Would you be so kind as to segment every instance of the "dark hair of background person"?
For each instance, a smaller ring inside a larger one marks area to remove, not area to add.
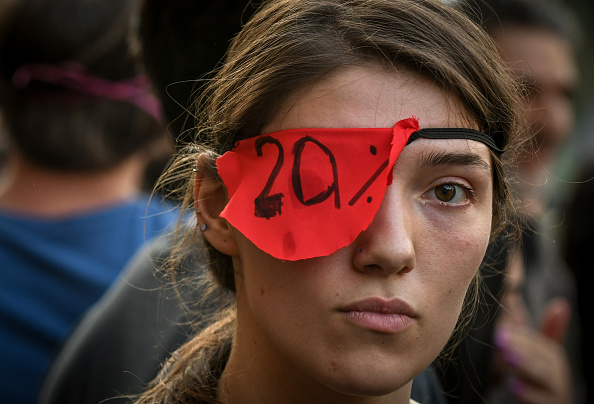
[[[249,1],[226,0],[210,1],[201,0],[189,1],[170,0],[172,1],[146,0],[141,8],[138,31],[139,55],[162,103],[170,132],[178,144],[183,145],[192,139],[195,122],[189,108],[203,80],[207,79],[219,65],[228,47],[231,40],[256,9],[256,5]],[[177,61],[181,59],[183,63]]]
[[[582,34],[575,20],[574,15],[564,8],[551,1],[531,0],[516,1],[512,0],[460,0],[460,3],[467,13],[490,32],[494,29],[509,25],[532,26],[546,29],[555,32],[576,45],[580,43]]]
[[[12,85],[13,75],[17,69],[28,64],[51,65],[66,62],[76,62],[85,67],[88,73],[115,82],[136,77],[138,67],[128,49],[129,23],[130,7],[136,7],[136,1],[130,1],[124,9],[117,5],[122,0],[106,0],[87,7],[78,7],[72,1],[56,0],[49,2],[30,0],[17,2],[3,19],[0,42],[0,105],[4,112],[10,147],[15,147],[30,161],[40,166],[63,171],[85,171],[94,172],[113,167],[135,153],[144,152],[148,159],[162,162],[173,150],[170,139],[160,122],[138,107],[127,102],[89,95],[33,80],[23,90]],[[73,14],[76,18],[64,19]]]

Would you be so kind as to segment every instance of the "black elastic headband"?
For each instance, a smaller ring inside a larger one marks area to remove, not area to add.
[[[492,137],[478,130],[466,128],[424,128],[413,133],[410,137],[407,143],[408,144],[419,138],[436,139],[466,139],[478,141],[488,146],[488,147],[499,155],[503,154],[503,150],[497,145]]]

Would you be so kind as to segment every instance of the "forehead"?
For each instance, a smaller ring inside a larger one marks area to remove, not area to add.
[[[333,73],[308,88],[297,91],[284,102],[279,111],[263,129],[263,134],[280,130],[311,127],[324,128],[382,128],[391,127],[398,121],[414,115],[419,119],[420,127],[475,127],[456,100],[446,94],[441,88],[418,75],[396,68],[387,70],[379,66],[370,65],[349,67]]]
[[[530,77],[539,83],[545,83],[549,81],[557,81],[567,85],[575,84],[578,74],[572,47],[569,41],[552,31],[537,27],[516,26],[510,25],[497,30],[493,33],[493,37],[498,43],[501,49],[502,56],[510,65],[517,75]]]

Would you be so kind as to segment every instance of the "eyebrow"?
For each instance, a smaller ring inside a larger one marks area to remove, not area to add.
[[[418,164],[419,168],[446,166],[474,166],[491,172],[491,166],[480,156],[474,153],[468,152],[433,152],[425,154],[422,156]]]

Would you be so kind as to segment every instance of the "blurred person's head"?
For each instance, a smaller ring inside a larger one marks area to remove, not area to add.
[[[142,75],[129,47],[130,22],[137,6],[137,0],[13,0],[0,17],[0,108],[4,111],[11,149],[31,164],[56,171],[73,172],[95,172],[110,169],[134,155],[140,155],[148,160],[161,154],[171,154],[171,142],[160,120],[160,102],[151,94],[148,80]]]
[[[525,86],[525,91],[527,111],[526,116],[533,130],[533,146],[520,161],[519,172],[519,184],[520,194],[526,203],[533,204],[537,214],[540,203],[535,203],[542,191],[542,186],[546,183],[547,173],[560,147],[570,134],[574,124],[573,96],[576,89],[578,78],[577,63],[575,53],[579,35],[577,24],[571,11],[553,0],[468,0],[473,7],[477,16],[498,45],[502,57],[517,77]]]

